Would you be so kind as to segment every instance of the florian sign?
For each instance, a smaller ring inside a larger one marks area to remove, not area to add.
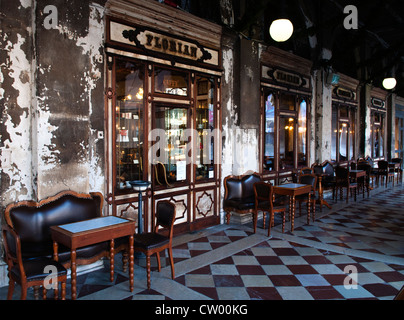
[[[180,38],[153,30],[138,26],[131,26],[110,20],[109,23],[109,39],[110,41],[135,47],[149,54],[159,53],[171,56],[172,58],[176,57],[197,62],[205,63],[210,65],[219,66],[219,54],[218,50],[207,48],[201,45],[196,41]]]
[[[295,87],[305,89],[310,89],[310,79],[297,73],[267,66],[263,65],[262,68],[262,79],[278,85],[290,87]]]

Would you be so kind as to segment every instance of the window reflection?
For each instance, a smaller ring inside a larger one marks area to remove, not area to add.
[[[294,95],[282,94],[280,95],[279,104],[279,108],[282,110],[295,110],[296,106],[295,105],[295,97]]]
[[[266,100],[265,105],[265,135],[264,158],[264,169],[269,171],[274,170],[274,143],[275,139],[274,134],[275,136],[274,127],[275,113],[274,96],[271,94],[269,94]]]
[[[339,130],[339,161],[344,161],[348,160],[347,155],[347,141],[348,129],[348,125],[345,123],[340,123]]]
[[[289,118],[281,117],[279,123],[280,123],[279,134],[280,135],[279,140],[280,169],[291,169],[294,167],[293,154],[293,139],[295,127],[295,122],[293,118]]]
[[[128,181],[139,180],[143,180],[143,151],[144,133],[143,121],[144,117],[143,100],[144,67],[143,65],[117,59],[116,66],[116,118],[115,122],[116,160],[116,186],[118,190],[133,190]]]
[[[196,180],[214,178],[214,138],[211,134],[214,128],[214,94],[215,82],[213,78],[197,77],[197,97],[196,120],[196,128],[198,135],[198,143],[199,151],[196,155]]]
[[[154,89],[156,93],[161,93],[173,95],[184,96],[188,96],[188,85],[189,87],[188,73],[167,69],[155,67],[155,79],[154,83],[156,88]]]
[[[306,117],[307,108],[306,101],[302,100],[299,106],[298,125],[298,140],[297,144],[298,154],[298,165],[299,167],[308,165],[306,163],[306,144],[307,122],[307,115]]]
[[[166,139],[159,144],[165,147],[165,150],[160,150],[157,156],[164,161],[154,161],[155,177],[157,185],[170,186],[177,182],[187,180],[186,165],[186,144],[188,141],[186,134],[188,116],[185,108],[159,106],[155,108],[155,129],[161,129],[166,133],[159,139]]]

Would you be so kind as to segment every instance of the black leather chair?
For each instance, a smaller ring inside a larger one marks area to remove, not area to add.
[[[137,252],[143,252],[146,256],[147,282],[148,289],[150,289],[151,283],[150,277],[151,269],[151,265],[150,261],[151,255],[155,254],[157,255],[158,269],[160,273],[161,267],[161,262],[159,253],[167,249],[168,249],[168,253],[170,262],[172,279],[174,279],[175,275],[172,251],[172,243],[174,220],[175,222],[176,209],[174,204],[167,200],[162,200],[157,203],[156,218],[156,224],[153,232],[149,233],[134,234],[134,250]],[[168,234],[162,234],[158,227],[163,227]]]
[[[270,214],[269,220],[268,233],[268,237],[270,236],[270,232],[271,228],[274,224],[274,213],[282,213],[282,232],[284,232],[285,224],[285,217],[286,207],[277,203],[274,203],[273,185],[270,183],[262,182],[258,182],[253,184],[255,199],[255,206],[254,208],[255,212],[255,216],[258,216],[258,211],[263,211],[263,219],[264,223],[263,226],[265,230],[266,211]],[[257,219],[255,219],[254,224],[254,230],[256,230]]]
[[[58,296],[58,283],[61,282],[62,291],[61,296],[62,300],[65,300],[66,289],[67,271],[60,263],[50,258],[45,257],[23,260],[22,255],[20,238],[14,230],[5,224],[2,231],[4,242],[6,260],[8,267],[8,272],[9,282],[7,299],[11,301],[16,282],[21,286],[21,300],[25,300],[27,296],[27,289],[33,286],[38,287],[43,286],[43,299],[46,299],[47,290],[49,289],[48,286],[54,289],[55,300]],[[15,250],[9,248],[14,246]],[[53,272],[53,275],[48,272]]]
[[[401,165],[397,168],[396,166],[393,170],[394,170],[394,173],[397,173],[397,184],[400,180],[400,184],[402,181],[402,175],[403,171],[402,166],[402,159],[400,158],[393,158],[392,157],[391,162],[395,163],[399,163]]]
[[[370,186],[370,180],[372,176],[372,168],[370,164],[365,161],[361,161],[357,163],[357,170],[362,170],[366,171],[366,175],[367,176],[358,178],[358,182],[359,186],[363,188],[363,196],[366,187],[368,198],[371,187]]]
[[[388,163],[388,161],[384,160],[379,160],[378,163],[378,175],[379,179],[382,178],[382,184],[384,181],[384,177],[386,180],[385,186],[387,187],[389,178],[392,178],[393,185],[394,187],[394,172],[390,170]]]
[[[357,196],[357,186],[358,186],[356,182],[351,182],[349,171],[346,167],[337,166],[335,170],[336,178],[336,200],[338,200],[338,189],[340,192],[340,198],[342,201],[343,197],[343,188],[346,188],[347,192],[346,198],[346,202],[348,202],[348,198],[350,191],[352,195],[352,189],[354,192],[354,199],[356,202]]]
[[[256,173],[238,176],[227,176],[224,180],[225,193],[223,203],[223,208],[226,213],[227,225],[230,221],[231,212],[234,211],[241,214],[251,213],[253,215],[254,225],[255,227],[256,225],[257,216],[255,214],[255,202],[254,191],[253,187],[256,182],[260,182],[261,180],[260,176]],[[254,228],[254,232],[256,232],[256,228]]]

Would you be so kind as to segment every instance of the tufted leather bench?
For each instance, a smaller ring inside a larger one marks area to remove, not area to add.
[[[223,202],[223,208],[226,213],[226,218],[227,224],[229,224],[232,211],[243,214],[247,213],[251,213],[253,215],[254,223],[254,232],[256,232],[256,224],[255,222],[257,218],[254,208],[255,208],[255,199],[253,186],[255,182],[260,182],[261,180],[260,176],[256,173],[238,176],[227,176],[224,180],[225,194]]]
[[[103,197],[101,193],[95,193],[85,194],[72,191],[63,191],[52,197],[43,200],[39,202],[31,201],[24,201],[13,203],[7,206],[4,213],[4,219],[9,227],[17,234],[20,239],[22,256],[23,260],[46,257],[53,258],[53,243],[50,231],[50,226],[65,224],[94,218],[102,216]],[[87,264],[92,263],[109,254],[109,243],[105,242],[77,249],[77,264]],[[70,268],[70,249],[61,245],[58,250],[59,256],[59,262],[66,268]],[[10,237],[9,244],[15,243]],[[15,252],[15,248],[11,247],[10,250]],[[7,238],[12,236],[7,233]]]

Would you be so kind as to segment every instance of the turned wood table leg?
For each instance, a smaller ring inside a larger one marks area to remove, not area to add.
[[[76,290],[77,277],[76,268],[76,251],[77,250],[73,249],[71,251],[71,286],[72,296],[72,300],[75,300],[76,298],[77,293]]]
[[[130,285],[130,291],[133,292],[134,286],[134,237],[132,234],[129,238],[129,267]]]
[[[114,239],[111,239],[110,244],[110,281],[113,282],[114,280],[114,260],[115,256],[114,245]]]
[[[149,255],[146,255],[146,261],[147,277],[147,288],[150,289],[151,285],[151,260]]]
[[[292,199],[292,211],[291,216],[292,214],[291,221],[291,232],[295,231],[294,230],[294,225],[295,209],[295,197],[293,194]]]

